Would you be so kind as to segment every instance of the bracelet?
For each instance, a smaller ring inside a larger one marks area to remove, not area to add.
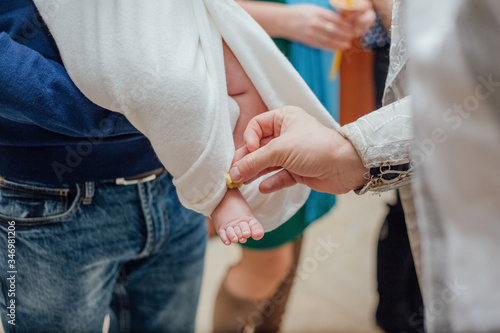
[[[232,189],[239,188],[244,184],[240,183],[233,183],[229,174],[230,173],[226,173],[225,180],[226,178],[226,184],[227,188]]]

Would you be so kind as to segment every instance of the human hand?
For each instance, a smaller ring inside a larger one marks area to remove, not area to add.
[[[347,21],[352,25],[355,37],[360,37],[365,34],[374,23],[376,18],[376,15],[370,2],[366,2],[366,6],[362,9],[354,11],[350,11],[346,12],[345,16],[344,16]]]
[[[238,150],[229,173],[233,182],[239,182],[248,183],[267,173],[281,169],[282,170],[262,182],[259,188],[262,193],[270,193],[298,183],[304,184],[317,191],[338,194],[342,194],[362,187],[366,182],[364,176],[367,171],[352,144],[335,130],[327,128],[300,108],[291,106],[267,112],[255,117],[250,121],[244,134],[246,146]]]
[[[303,43],[312,47],[330,50],[346,49],[351,47],[351,42],[355,35],[355,22],[352,20],[348,21],[334,11],[311,4],[302,4],[298,5],[290,5],[286,6],[287,15],[284,24],[285,28],[283,32],[285,38]]]

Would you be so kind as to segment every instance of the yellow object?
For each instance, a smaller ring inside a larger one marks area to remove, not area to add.
[[[335,79],[338,75],[342,58],[342,50],[337,50],[335,54],[334,60],[333,60],[332,64],[329,78],[331,80]]]
[[[342,11],[342,15],[345,15],[345,11],[349,11],[363,9],[366,5],[366,1],[362,0],[329,0],[332,7],[336,8]],[[331,80],[335,79],[338,75],[342,58],[342,50],[337,50],[334,59],[333,59],[329,78]]]
[[[225,177],[226,179],[226,184],[229,189],[232,189],[239,188],[244,184],[240,183],[233,183],[229,174],[228,172]]]

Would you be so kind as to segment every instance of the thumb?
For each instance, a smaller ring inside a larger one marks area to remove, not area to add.
[[[273,140],[263,147],[245,156],[238,161],[234,163],[229,171],[230,176],[232,181],[236,183],[243,183],[254,178],[267,168],[278,166],[275,161],[277,156],[276,146],[275,142],[280,140],[278,138]]]
[[[293,174],[284,169],[261,182],[259,186],[261,193],[266,194],[274,192],[294,185],[298,183]],[[296,177],[300,179],[297,175]]]

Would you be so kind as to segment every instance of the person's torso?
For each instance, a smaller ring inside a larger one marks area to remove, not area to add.
[[[70,136],[48,130],[34,124],[16,122],[8,119],[7,115],[23,111],[14,107],[0,109],[0,176],[50,183],[83,181],[132,176],[156,169],[161,166],[147,139],[139,132],[123,135],[107,136],[107,132],[96,126],[88,135]],[[62,61],[54,41],[32,2],[28,0],[3,0],[0,4],[0,33],[7,33],[13,41],[34,50],[47,59],[62,64]],[[71,105],[70,96],[61,96],[66,104]],[[114,121],[114,126],[119,126],[127,121],[118,122]],[[12,61],[23,61],[16,57],[12,56]]]

